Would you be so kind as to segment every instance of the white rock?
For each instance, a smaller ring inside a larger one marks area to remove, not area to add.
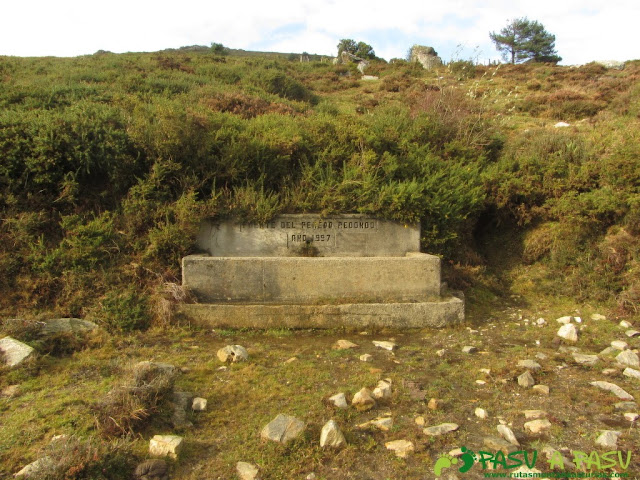
[[[465,346],[464,348],[463,346],[462,352],[468,354],[476,353],[478,351],[477,347],[473,346]]]
[[[629,347],[627,343],[627,342],[620,340],[613,340],[610,345],[613,349],[621,351],[627,350]]]
[[[373,391],[372,396],[376,399],[387,399],[391,397],[392,392],[391,387],[391,381],[380,380],[376,387]]]
[[[155,435],[150,441],[149,453],[153,456],[168,456],[176,460],[183,446],[183,438],[175,435]]]
[[[415,451],[415,446],[411,441],[405,440],[396,440],[394,441],[386,442],[385,445],[386,448],[395,452],[396,456],[403,458],[407,458],[411,453]]]
[[[524,426],[525,430],[526,430],[533,434],[538,434],[543,432],[551,428],[551,423],[546,419],[537,419],[525,423]]]
[[[631,350],[625,350],[618,354],[615,359],[619,364],[630,367],[635,368],[640,368],[640,359],[636,353]]]
[[[640,331],[639,331],[632,329],[631,330],[627,330],[625,333],[627,336],[631,338],[640,336]]]
[[[620,387],[614,384],[609,382],[599,381],[595,381],[590,383],[592,385],[604,390],[609,391],[617,396],[623,400],[634,400],[634,397]]]
[[[563,122],[558,122],[553,126],[556,128],[562,128],[569,127],[570,125],[569,123]]]
[[[247,350],[243,347],[239,345],[228,345],[218,350],[217,355],[218,359],[223,362],[236,362],[247,361],[249,357]]]
[[[541,369],[541,365],[537,362],[530,360],[526,359],[528,360],[519,360],[517,366],[522,368],[526,368],[530,370],[536,370]]]
[[[578,336],[577,331],[575,325],[571,324],[568,324],[561,326],[556,335],[568,341],[575,342],[578,340]]]
[[[573,353],[572,356],[575,362],[581,365],[585,365],[592,366],[596,364],[599,360],[598,356],[596,355],[589,355],[577,353]]]
[[[192,402],[192,409],[195,411],[202,411],[206,410],[207,404],[207,399],[199,397],[195,397]]]
[[[392,351],[397,348],[397,346],[394,342],[386,341],[373,341],[374,346],[390,351]]]
[[[441,435],[455,431],[459,428],[459,425],[454,423],[445,423],[425,428],[423,431],[426,435],[437,436]]]
[[[631,422],[635,422],[640,416],[639,414],[632,412],[627,412],[625,413],[624,414],[624,418],[627,420]]]
[[[549,395],[549,387],[545,385],[535,385],[532,387],[532,391],[534,391],[537,393],[544,395]]]
[[[446,352],[446,350],[445,349],[441,349],[436,351],[436,355],[438,355],[440,357],[444,356]]]
[[[531,387],[535,385],[535,381],[533,377],[529,371],[528,370],[522,374],[518,377],[518,384],[523,387],[527,388]]]
[[[0,360],[4,359],[5,364],[10,367],[17,366],[28,358],[33,354],[34,350],[33,348],[11,337],[7,336],[0,340]]]
[[[343,409],[349,408],[347,403],[345,394],[341,392],[336,394],[329,398],[329,400],[332,404],[338,408]]]
[[[514,445],[518,446],[520,445],[512,430],[507,426],[502,424],[497,426],[497,430],[502,437],[509,442]]]
[[[334,344],[332,348],[338,350],[339,350],[351,349],[356,348],[360,346],[350,341],[342,339],[340,339]]]
[[[571,319],[574,317],[568,316],[564,316],[557,319],[555,321],[561,324],[567,324],[571,323]]]
[[[536,320],[536,324],[540,326],[542,326],[546,324],[546,320],[543,318],[539,318]]]
[[[573,320],[577,323],[582,323],[582,318],[580,317],[573,317]]]
[[[239,461],[236,465],[236,470],[240,479],[241,480],[257,480],[259,471],[257,467],[251,463]]]
[[[543,360],[543,361],[547,359],[548,357],[549,356],[541,352],[537,352],[539,353],[536,353],[535,357],[539,359],[539,360]]]
[[[369,354],[364,354],[360,356],[359,359],[364,362],[372,362],[373,358],[373,356]]]
[[[618,438],[623,432],[608,430],[604,430],[606,431],[602,431],[601,435],[597,438],[595,443],[600,446],[607,448],[611,448],[615,449],[617,446],[617,442]]]
[[[285,443],[298,437],[303,431],[305,427],[305,423],[294,417],[282,414],[280,414],[262,429],[261,436],[264,439],[270,440],[281,443]]]
[[[485,409],[481,408],[476,408],[474,414],[475,412],[476,417],[480,418],[481,419],[486,419],[487,417],[487,413]]]
[[[491,370],[486,368],[480,368],[479,370],[480,372],[486,374],[484,375],[489,375],[491,374]]]
[[[337,423],[333,420],[329,420],[323,427],[321,432],[320,445],[322,447],[331,447],[335,448],[340,447],[346,444],[345,438],[343,434],[340,430]]]
[[[46,471],[53,469],[55,466],[54,460],[47,456],[44,456],[27,465],[15,474],[14,473],[14,477],[19,478],[25,478],[38,477]]]
[[[393,426],[393,419],[390,417],[381,417],[358,425],[357,428],[361,429],[365,429],[373,427],[382,431],[389,431]]]
[[[601,373],[604,375],[609,375],[607,376],[616,375],[618,372],[618,370],[614,368],[605,368],[607,369],[603,369]]]
[[[596,313],[595,313],[590,316],[591,320],[596,321],[602,321],[606,320],[606,316]]]
[[[372,395],[370,390],[366,388],[362,388],[361,390],[354,395],[351,403],[354,407],[360,411],[368,410],[374,407],[376,402]]]
[[[640,380],[640,371],[628,367],[623,371],[623,375],[632,378],[639,380]]]
[[[625,328],[631,328],[633,325],[629,322],[625,320],[622,320],[619,324],[620,327]]]

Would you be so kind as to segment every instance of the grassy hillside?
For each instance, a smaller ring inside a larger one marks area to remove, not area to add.
[[[523,432],[522,408],[546,408],[553,424],[544,442],[587,452],[593,449],[596,429],[630,425],[613,410],[612,399],[590,386],[601,367],[575,367],[571,350],[558,350],[555,317],[570,314],[586,318],[577,346],[596,353],[619,336],[618,319],[636,317],[640,299],[640,61],[627,62],[622,71],[591,64],[577,68],[538,64],[483,67],[459,60],[430,73],[408,63],[373,63],[366,72],[380,79],[363,81],[354,66],[336,66],[317,57],[302,63],[288,55],[236,52],[224,57],[194,48],[148,54],[100,54],[75,58],[0,58],[0,338],[8,334],[34,345],[40,356],[15,369],[0,368],[0,409],[4,434],[0,440],[0,478],[8,477],[25,464],[47,454],[57,462],[57,478],[129,478],[136,462],[146,458],[150,436],[172,432],[172,388],[208,397],[211,409],[188,417],[195,425],[183,431],[187,445],[182,459],[171,463],[172,478],[232,478],[237,460],[258,463],[262,478],[303,478],[312,471],[320,478],[429,478],[438,456],[464,444],[478,452],[484,435],[494,435],[498,416],[513,424],[525,449],[543,449],[543,441]],[[368,336],[348,336],[362,347],[354,353],[330,348],[343,333],[211,331],[172,321],[172,305],[181,300],[179,259],[189,252],[201,218],[210,217],[263,221],[280,212],[361,213],[422,224],[422,249],[442,255],[449,284],[466,292],[469,324],[431,332],[362,332],[387,341],[392,336],[402,347],[396,352],[375,351]],[[388,376],[393,379],[393,396],[372,413],[333,410],[325,401],[338,390],[351,394]],[[303,417],[309,426],[302,438],[287,446],[261,443],[257,431],[281,411]],[[94,320],[107,330],[86,340],[64,335],[42,339],[38,320],[69,316]],[[518,387],[516,361],[535,356],[543,364],[535,379],[551,387],[551,395],[538,397]],[[155,383],[132,370],[132,363],[152,359],[183,367],[181,376]],[[321,449],[316,441],[323,423],[334,416],[344,428],[349,447],[337,453]],[[214,351],[228,343],[243,343],[252,355],[249,363],[221,368]],[[427,438],[413,420],[419,416],[426,425],[454,421],[462,427],[454,438]],[[384,449],[384,442],[409,437],[416,445],[416,454],[405,462]],[[396,423],[390,432],[366,431],[355,426],[390,411]],[[627,389],[635,388],[608,353],[599,359]],[[637,428],[622,435],[619,449],[632,451],[637,443]],[[487,409],[492,420],[483,423],[474,416],[476,405]],[[470,362],[464,345],[476,345],[483,351]],[[592,313],[605,313],[611,320],[590,321]],[[373,354],[372,364],[358,361],[361,352]],[[58,434],[72,435],[68,442],[50,442]],[[435,410],[427,406],[432,397],[441,401]],[[640,468],[635,456],[630,470]]]

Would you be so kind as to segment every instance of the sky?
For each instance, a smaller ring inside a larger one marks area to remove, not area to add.
[[[501,58],[488,36],[491,31],[499,32],[511,19],[526,17],[540,22],[556,39],[556,49],[564,65],[577,65],[596,60],[620,60],[640,59],[640,42],[635,29],[640,18],[640,0],[439,0],[223,0],[184,0],[178,1],[152,0],[2,0],[0,23],[0,55],[25,56],[79,56],[104,50],[116,53],[154,51],[191,45],[210,45],[214,42],[236,49],[300,53],[304,52],[334,56],[340,39],[347,38],[371,44],[377,56],[387,59],[404,58],[413,44],[432,46],[444,61],[471,60],[483,63]]]

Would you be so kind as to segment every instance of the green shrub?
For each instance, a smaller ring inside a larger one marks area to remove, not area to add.
[[[147,296],[139,293],[132,286],[121,290],[115,290],[109,291],[101,303],[103,308],[99,314],[102,321],[110,331],[123,332],[131,332],[137,330],[145,329],[150,326],[151,318]]]

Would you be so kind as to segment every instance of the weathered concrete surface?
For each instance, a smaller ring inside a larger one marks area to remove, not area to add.
[[[183,286],[189,288],[201,302],[239,302],[334,303],[338,301],[363,302],[416,301],[440,295],[440,258],[431,255],[416,253],[401,257],[224,257],[190,256],[184,258],[182,266]]]
[[[442,327],[464,321],[464,301],[455,297],[450,297],[439,301],[408,303],[364,303],[328,305],[310,305],[292,304],[288,305],[250,304],[185,304],[180,307],[180,313],[195,323],[211,327],[224,328],[326,328],[344,327],[356,329],[371,327],[407,328]]]
[[[215,223],[210,221],[203,223],[195,243],[199,250],[213,256],[232,257],[304,256],[315,255],[324,257],[331,256],[403,256],[409,252],[420,252],[420,226],[387,221],[361,215],[342,215],[324,219],[318,215],[281,215],[264,225],[249,225],[230,222]]]

